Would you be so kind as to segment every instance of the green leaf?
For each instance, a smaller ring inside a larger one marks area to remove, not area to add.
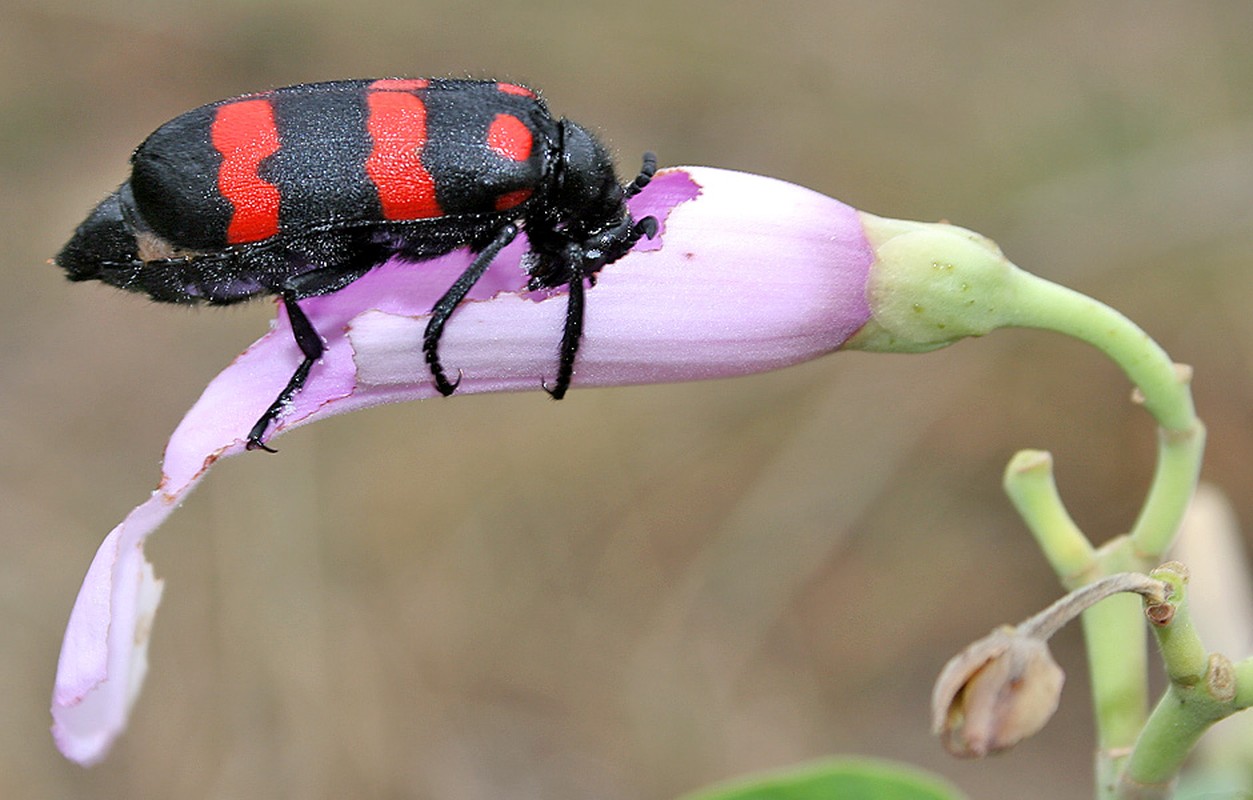
[[[855,758],[837,758],[812,762],[778,771],[756,775],[701,790],[685,796],[679,800],[964,800],[965,796],[943,780],[909,766],[871,759]]]

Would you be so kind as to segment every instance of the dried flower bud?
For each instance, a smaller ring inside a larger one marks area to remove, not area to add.
[[[937,681],[932,698],[933,732],[941,737],[946,750],[958,757],[982,757],[1011,747],[1040,730],[1056,711],[1065,675],[1051,656],[1046,641],[1005,626],[973,644],[948,662]]]

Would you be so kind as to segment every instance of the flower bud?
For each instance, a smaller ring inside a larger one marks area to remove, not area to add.
[[[1021,275],[990,240],[956,226],[891,220],[867,214],[821,194],[773,179],[709,168],[664,169],[629,203],[633,219],[655,218],[660,229],[588,280],[586,310],[574,376],[576,388],[735,377],[794,365],[840,349],[919,353],[1002,325],[1019,297]],[[245,451],[248,432],[305,358],[282,310],[272,328],[212,381],[168,442],[158,489],[109,534],[101,545],[71,613],[53,695],[53,733],[62,752],[83,765],[101,759],[126,722],[147,664],[147,635],[160,594],[159,584],[143,554],[143,542],[184,499],[218,459]],[[414,265],[396,258],[337,291],[302,300],[300,306],[323,339],[326,350],[270,430],[270,440],[296,427],[337,414],[383,403],[437,396],[423,339],[435,306],[476,257],[464,248]],[[461,303],[439,341],[440,358],[459,375],[457,395],[542,389],[554,375],[570,305],[568,289],[532,290],[523,236],[501,251]]]
[[[1018,629],[1005,626],[971,645],[947,664],[938,679],[932,697],[932,727],[950,753],[960,757],[982,757],[1011,747],[1040,730],[1056,711],[1065,675],[1052,657],[1045,640],[1020,633]]]
[[[588,299],[575,375],[575,388],[731,377],[795,365],[838,349],[871,318],[865,288],[875,254],[859,211],[824,195],[770,178],[706,168],[665,169],[629,203],[634,218],[655,217],[661,230],[597,274]],[[63,754],[84,765],[99,761],[124,728],[147,665],[147,640],[161,585],[143,554],[143,543],[221,457],[243,452],[249,428],[282,388],[304,357],[281,310],[275,326],[214,379],[167,445],[159,488],[113,530],[99,549],[70,616],[52,698],[53,734]],[[438,395],[423,350],[424,332],[435,304],[473,261],[475,254],[465,248],[414,265],[395,258],[337,292],[300,301],[327,347],[304,387],[273,426],[270,437],[329,416],[373,405]],[[532,291],[525,265],[526,243],[521,237],[502,251],[459,306],[440,342],[440,356],[463,378],[456,394],[540,389],[554,376],[569,302],[562,289]]]
[[[875,352],[925,352],[943,347],[966,337],[983,335],[1014,320],[1027,274],[1007,260],[995,242],[977,233],[948,223],[925,223],[883,218],[862,212],[862,222],[875,253],[866,291],[873,319],[844,347]]]

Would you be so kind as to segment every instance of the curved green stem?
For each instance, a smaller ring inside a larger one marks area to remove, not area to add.
[[[1112,540],[1096,552],[1093,563],[1070,554],[1082,553],[1071,525],[1058,524],[1055,513],[1039,517],[1018,504],[1030,526],[1042,526],[1046,532],[1034,531],[1055,569],[1068,585],[1086,582],[1119,570],[1143,571],[1159,561],[1172,542],[1198,481],[1204,442],[1204,427],[1196,416],[1190,392],[1188,370],[1178,368],[1147,334],[1123,315],[1093,299],[1027,273],[1018,273],[1020,286],[1013,309],[1006,313],[1010,323],[1060,332],[1092,344],[1117,363],[1136,386],[1138,398],[1159,423],[1158,463],[1146,501],[1129,535]],[[1085,613],[1083,623],[1090,665],[1099,745],[1097,757],[1098,792],[1110,797],[1124,767],[1130,768],[1128,755],[1146,723],[1148,663],[1145,632],[1137,600],[1126,596],[1111,598]],[[1182,760],[1195,740],[1175,739]],[[1169,696],[1158,709],[1170,708]]]
[[[1004,324],[1052,330],[1088,342],[1117,363],[1137,388],[1145,406],[1163,428],[1174,431],[1189,431],[1197,422],[1190,393],[1188,376],[1180,372],[1164,350],[1127,317],[1093,298],[1018,269],[1015,273],[1016,302],[1013,308],[1006,311]]]
[[[1197,483],[1204,443],[1204,429],[1194,412],[1187,371],[1176,367],[1162,348],[1125,316],[1091,298],[1027,273],[1017,272],[1015,301],[1005,315],[1009,324],[1053,330],[1090,343],[1116,362],[1135,384],[1139,398],[1159,423],[1158,465],[1146,501],[1130,534],[1107,543],[1094,556],[1095,565],[1082,558],[1062,557],[1059,542],[1071,542],[1066,551],[1081,552],[1073,542],[1077,534],[1049,515],[1039,516],[1018,504],[1064,582],[1087,582],[1117,570],[1145,571],[1159,560],[1172,541]],[[1129,749],[1140,732],[1147,715],[1147,657],[1145,635],[1138,603],[1132,598],[1116,596],[1085,613],[1083,624],[1088,650],[1099,740],[1098,774],[1103,793],[1109,793]]]
[[[1165,351],[1127,317],[1094,299],[1024,271],[1009,262],[994,243],[970,231],[943,224],[913,223],[862,215],[877,257],[866,290],[873,318],[845,347],[884,352],[925,352],[966,337],[982,335],[1002,327],[1030,327],[1058,332],[1093,345],[1117,364],[1136,386],[1136,397],[1154,417],[1159,427],[1158,463],[1144,505],[1130,532],[1095,548],[1070,518],[1055,488],[1048,455],[1026,450],[1012,461],[1004,481],[1008,493],[1066,587],[1073,589],[1120,571],[1146,572],[1159,562],[1176,535],[1199,476],[1205,433],[1193,407],[1188,369],[1175,366]],[[1098,735],[1098,794],[1112,798],[1128,754],[1147,718],[1147,636],[1138,600],[1116,595],[1083,612],[1083,624],[1088,647]]]
[[[1204,426],[1196,416],[1190,390],[1191,370],[1174,364],[1164,350],[1124,315],[1091,298],[1028,273],[1016,272],[1017,304],[1006,314],[1009,324],[1053,330],[1091,343],[1118,364],[1136,387],[1136,396],[1159,423],[1158,463],[1146,501],[1130,533],[1131,544],[1145,569],[1160,560],[1173,540],[1199,477],[1205,438]]]
[[[1139,555],[1148,562],[1158,562],[1169,549],[1178,531],[1185,511],[1198,482],[1206,438],[1204,424],[1194,416],[1191,423],[1186,429],[1160,428],[1158,432],[1158,459],[1153,480],[1146,500],[1129,535],[1130,541]]]

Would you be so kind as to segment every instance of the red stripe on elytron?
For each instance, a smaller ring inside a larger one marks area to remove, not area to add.
[[[388,78],[376,80],[371,83],[368,88],[374,90],[409,91],[421,89],[425,89],[429,87],[429,80],[421,79]]]
[[[533,193],[533,189],[529,188],[525,188],[504,193],[498,196],[495,201],[495,209],[498,211],[504,211],[517,207],[531,197]]]
[[[502,92],[531,98],[535,98],[536,94],[531,90],[525,87],[508,83],[498,83],[497,87]]]
[[[232,204],[233,212],[227,231],[227,241],[231,244],[254,242],[274,236],[279,232],[279,212],[280,194],[278,188],[261,177],[259,171],[261,161],[276,152],[280,145],[272,105],[266,97],[228,103],[217,108],[211,127],[211,142],[223,159],[218,171],[218,190]]]
[[[502,157],[520,162],[530,159],[533,143],[532,131],[517,117],[507,114],[497,114],[492,121],[487,132],[487,143],[490,149]]]
[[[417,96],[406,92],[370,91],[366,94],[368,109],[367,130],[374,146],[365,163],[365,171],[377,189],[384,217],[389,220],[407,220],[442,216],[443,212],[436,199],[434,181],[420,160],[427,140],[425,103]]]

